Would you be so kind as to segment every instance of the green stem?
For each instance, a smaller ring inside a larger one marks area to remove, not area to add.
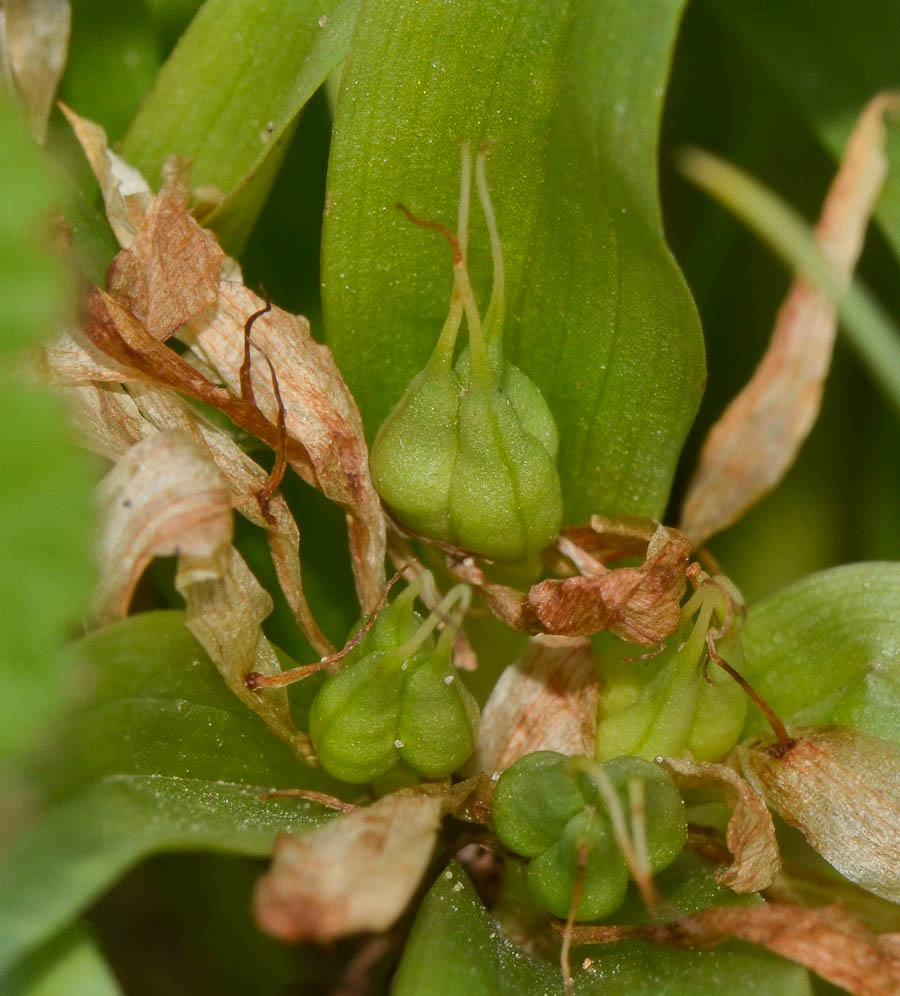
[[[446,621],[448,613],[455,603],[462,601],[469,597],[469,589],[467,585],[461,584],[453,587],[435,608],[425,622],[412,637],[391,653],[401,663],[412,657],[441,622]]]
[[[490,239],[493,264],[493,280],[492,293],[485,320],[485,327],[488,344],[500,341],[502,337],[505,312],[505,272],[502,247],[495,215],[488,188],[485,167],[485,159],[488,146],[484,145],[478,152],[475,165],[476,179],[479,197]]]

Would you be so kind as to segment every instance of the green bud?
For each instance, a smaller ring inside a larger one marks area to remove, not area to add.
[[[556,536],[562,521],[562,496],[555,464],[542,444],[524,429],[509,397],[496,382],[474,380],[460,402],[459,415],[460,450],[453,478],[450,500],[451,521],[456,544],[496,560],[517,561],[549,545]]]
[[[505,360],[497,348],[498,343],[488,348],[495,367],[501,371],[501,389],[509,401],[523,430],[541,445],[552,461],[557,458],[559,446],[558,430],[550,409],[539,389],[529,377],[516,366]],[[455,367],[461,385],[468,385],[470,380],[470,352],[467,346],[461,353]]]
[[[671,864],[682,850],[687,838],[687,827],[683,800],[672,778],[666,770],[658,764],[635,757],[620,757],[608,761],[602,766],[626,807],[628,796],[628,783],[636,779],[643,783],[644,805],[647,814],[646,833],[648,857],[652,871],[657,872]]]
[[[578,920],[595,920],[612,914],[624,900],[629,876],[616,836],[602,785],[618,799],[618,809],[625,814],[631,813],[630,784],[639,782],[642,789],[648,862],[652,873],[667,867],[683,849],[687,832],[683,801],[669,774],[659,766],[637,758],[622,757],[600,765],[588,758],[570,758],[547,750],[522,757],[503,773],[496,787],[492,804],[492,820],[499,839],[512,851],[530,859],[525,879],[534,899],[548,911],[562,918],[569,916],[580,877],[582,890],[575,915]]]
[[[732,677],[714,665],[705,666],[707,653],[706,637],[709,629],[719,627],[726,618],[725,597],[716,585],[703,585],[683,609],[681,623],[660,653],[646,660],[633,660],[636,648],[603,634],[594,639],[602,678],[595,752],[598,761],[629,754],[650,760],[658,756],[680,756],[688,751],[699,761],[718,759],[730,750],[739,738],[747,708],[746,696]],[[731,626],[727,636],[718,643],[719,653],[739,671],[742,659],[737,626]]]
[[[448,230],[407,213],[411,220],[442,230],[454,249],[455,289],[448,316],[428,366],[414,379],[375,437],[370,460],[374,483],[384,501],[401,522],[421,534],[499,561],[519,561],[542,550],[553,541],[561,526],[563,511],[561,487],[555,463],[558,447],[558,431],[547,404],[530,378],[503,358],[504,272],[500,240],[484,174],[484,152],[475,159],[478,192],[491,240],[494,263],[494,286],[487,315],[482,325],[463,254],[467,233],[470,171],[468,149],[464,146],[458,239]],[[453,353],[464,312],[470,341],[453,368]]]

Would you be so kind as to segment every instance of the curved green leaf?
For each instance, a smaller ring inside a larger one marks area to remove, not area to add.
[[[67,662],[72,688],[90,689],[90,697],[44,745],[44,758],[23,790],[23,803],[36,793],[44,797],[35,822],[5,848],[0,875],[0,973],[15,959],[68,922],[129,866],[153,851],[197,848],[253,855],[269,854],[275,834],[284,830],[299,832],[322,824],[329,812],[317,804],[293,800],[260,800],[267,789],[300,786],[336,794],[341,788],[318,770],[305,767],[227,689],[206,655],[186,630],[182,612],[153,612],[129,618],[73,645]]]
[[[248,236],[281,163],[297,114],[330,72],[344,58],[359,0],[294,0],[290,3],[259,4],[258,0],[207,0],[181,39],[132,122],[122,142],[120,153],[154,185],[165,160],[173,153],[193,158],[192,185],[216,187],[226,199],[201,221],[215,229],[230,252],[238,251]]]
[[[557,996],[563,993],[560,966],[531,957],[505,937],[493,917],[485,910],[464,871],[455,862],[436,880],[417,916],[394,983],[393,996]],[[805,970],[749,945],[733,943],[710,950],[695,952],[655,946],[644,942],[623,942],[602,946],[582,947],[573,952],[574,992],[580,996],[599,993],[612,996],[706,996],[710,993],[728,992],[732,996],[810,996],[809,976]],[[716,902],[727,901],[708,867],[679,867],[676,876],[666,872],[666,899],[682,913]]]
[[[705,0],[706,4],[748,44],[764,68],[803,115],[825,148],[837,159],[864,104],[879,91],[900,87],[896,41],[900,34],[900,6],[876,0],[860,0],[849,5],[843,0],[781,0],[777,3],[760,3],[755,0]],[[900,168],[892,168],[875,214],[894,252],[900,257]],[[900,167],[900,128],[889,129],[889,157],[894,167]]]
[[[417,915],[392,987],[392,996],[536,996],[561,995],[564,990],[558,968],[525,953],[502,933],[498,924],[482,905],[467,875],[455,861],[439,877],[427,895]]]
[[[787,724],[807,725],[837,722],[900,744],[900,641],[897,624],[900,617],[900,563],[865,563],[834,568],[806,577],[753,606],[742,634],[745,663],[742,672]],[[743,735],[754,734],[768,727],[758,710],[752,709]]]
[[[393,206],[401,200],[420,215],[455,225],[459,167],[458,137],[495,143],[488,160],[488,177],[507,261],[507,346],[510,357],[538,384],[556,418],[561,436],[560,465],[568,522],[585,520],[592,512],[661,514],[679,451],[699,400],[703,376],[703,353],[698,320],[691,298],[663,239],[657,196],[657,133],[669,61],[682,1],[576,0],[551,5],[537,0],[491,0],[462,4],[423,4],[408,0],[367,0],[362,6],[337,106],[323,244],[323,301],[327,336],[372,435],[427,359],[445,317],[452,284],[450,255],[434,234],[412,227]],[[491,279],[487,235],[478,215],[468,244],[475,289],[485,303]]]
[[[0,990],[7,996],[120,996],[122,991],[89,931],[82,924],[74,924],[31,955],[0,981]]]

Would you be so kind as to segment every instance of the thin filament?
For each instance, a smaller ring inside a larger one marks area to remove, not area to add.
[[[503,325],[505,308],[505,272],[501,241],[486,179],[485,160],[489,142],[481,147],[476,157],[475,171],[479,197],[490,239],[493,264],[493,286],[485,322],[485,326],[489,343],[501,337]]]
[[[413,636],[393,652],[397,659],[406,660],[412,656],[427,639],[440,622],[445,621],[449,611],[455,603],[468,597],[468,585],[461,584],[453,587],[435,608],[425,622]]]

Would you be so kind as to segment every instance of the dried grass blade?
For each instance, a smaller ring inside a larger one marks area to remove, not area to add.
[[[817,417],[837,327],[837,306],[833,293],[802,273],[794,282],[776,320],[771,342],[752,378],[712,428],[704,444],[697,469],[688,489],[682,512],[681,528],[697,545],[734,522],[778,483],[791,465]],[[848,142],[839,171],[828,192],[816,230],[816,239],[835,288],[846,288],[859,255],[866,227],[886,175],[884,114],[900,110],[900,96],[882,93],[868,104]]]

